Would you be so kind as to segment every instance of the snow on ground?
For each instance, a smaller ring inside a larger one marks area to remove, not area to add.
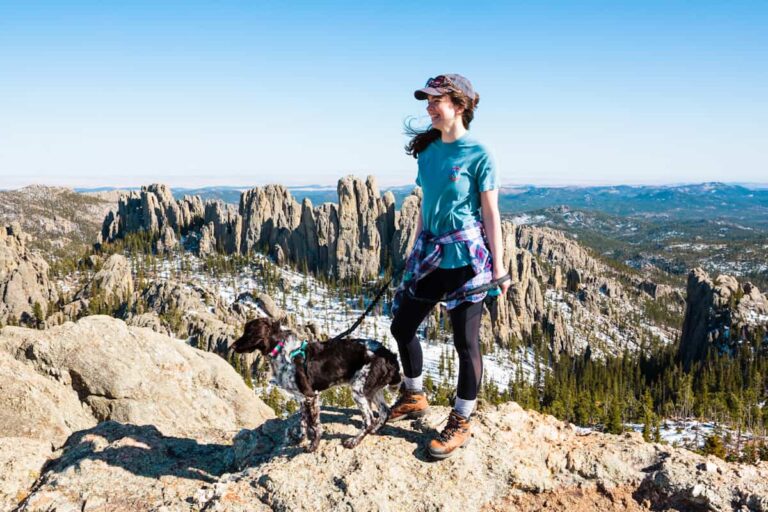
[[[609,318],[603,314],[591,312],[588,307],[582,307],[578,300],[562,290],[546,289],[544,293],[545,305],[559,311],[564,320],[564,325],[567,333],[574,341],[574,345],[578,351],[584,351],[589,344],[594,357],[601,357],[606,354],[617,355],[626,349],[637,350],[641,348],[637,332],[632,329],[621,329]],[[647,322],[639,321],[639,331],[650,336],[657,337],[662,343],[667,344],[673,341],[672,336],[664,330]],[[615,313],[623,317],[630,315],[641,315],[640,311],[627,303],[625,307]]]
[[[197,282],[216,294],[224,305],[232,305],[242,292],[266,292],[266,285],[260,277],[257,265],[271,266],[277,274],[276,282],[285,284],[277,294],[273,292],[272,297],[277,306],[294,316],[300,324],[313,323],[331,336],[335,336],[350,327],[370,303],[370,297],[362,305],[359,297],[341,299],[317,279],[285,267],[278,267],[261,255],[256,255],[253,262],[237,275],[218,278],[203,270],[203,262],[197,258],[186,256],[193,269],[190,282],[185,280],[185,286],[191,289]],[[502,390],[506,390],[511,379],[516,379],[518,365],[522,365],[522,376],[532,383],[535,373],[533,350],[520,348],[515,353],[496,347],[493,353],[484,355],[484,382],[491,380]],[[426,320],[419,329],[424,360],[424,373],[438,382],[446,378],[453,383],[458,375],[458,357],[448,333],[442,333],[439,341],[426,340]],[[381,307],[377,306],[364,320],[351,336],[377,339],[397,354],[397,345],[389,330],[391,322],[388,303]],[[158,271],[160,279],[171,279],[180,264],[180,258],[162,261]],[[453,375],[449,376],[446,366],[441,377],[439,369],[441,354],[453,358]],[[241,304],[263,315],[253,301],[241,300]]]
[[[546,220],[546,217],[542,215],[537,215],[533,216],[526,214],[520,214],[512,217],[511,220],[513,224],[518,225],[534,224],[542,222]]]
[[[662,441],[666,442],[672,445],[695,449],[696,448],[702,448],[707,438],[716,432],[722,437],[729,435],[734,443],[740,433],[733,430],[718,426],[712,422],[702,422],[692,419],[686,419],[684,420],[664,420],[660,426],[660,433]],[[637,424],[629,423],[624,426],[640,434],[643,430],[643,424]],[[754,436],[749,432],[741,432],[741,437],[742,441],[751,439]]]

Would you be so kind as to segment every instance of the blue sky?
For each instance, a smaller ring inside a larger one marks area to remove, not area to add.
[[[185,1],[77,2],[0,0],[0,189],[38,183],[78,186],[132,186],[159,181],[178,186],[287,184],[334,184],[341,175],[375,175],[382,186],[412,183],[416,162],[404,154],[403,122],[409,115],[425,122],[423,103],[413,99],[412,91],[436,73],[457,72],[469,77],[482,97],[471,132],[493,151],[504,183],[564,184],[663,183],[710,181],[768,182],[768,6],[768,2],[681,1],[475,2],[331,2]]]

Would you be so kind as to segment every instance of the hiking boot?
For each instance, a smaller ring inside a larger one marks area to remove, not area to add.
[[[388,421],[396,421],[408,418],[413,419],[421,417],[425,415],[429,408],[425,392],[408,390],[401,386],[399,396],[391,408]]]
[[[444,459],[451,456],[456,449],[465,446],[469,443],[471,437],[470,430],[470,423],[468,419],[463,417],[453,409],[448,417],[448,421],[442,432],[434,439],[430,441],[428,449],[430,455],[437,459]]]

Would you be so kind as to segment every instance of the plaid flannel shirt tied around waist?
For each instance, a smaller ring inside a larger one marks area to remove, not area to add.
[[[468,301],[476,303],[482,301],[487,295],[486,291],[466,296],[462,295],[468,291],[491,282],[492,278],[492,258],[486,242],[482,222],[477,222],[463,228],[452,231],[442,235],[436,236],[425,230],[420,233],[406,262],[405,270],[401,283],[397,289],[393,301],[392,310],[393,316],[397,311],[405,293],[413,295],[418,281],[439,267],[442,257],[442,246],[451,243],[465,243],[468,248],[472,266],[475,275],[458,289],[446,295],[445,300],[446,306],[449,310],[454,308],[463,302]],[[427,254],[427,248],[434,243],[432,250]]]

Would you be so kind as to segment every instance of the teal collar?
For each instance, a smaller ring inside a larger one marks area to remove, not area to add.
[[[305,339],[299,348],[294,350],[289,353],[289,359],[291,360],[298,356],[302,356],[306,363],[307,356],[306,351],[308,343]],[[270,356],[273,358],[277,357],[284,347],[286,341],[281,340],[270,353]]]

